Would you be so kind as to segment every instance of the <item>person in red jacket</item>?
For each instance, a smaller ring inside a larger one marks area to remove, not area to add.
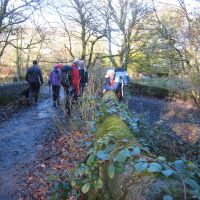
[[[80,82],[80,78],[78,66],[79,65],[79,61],[78,59],[74,59],[71,66],[72,68],[72,83],[74,91],[74,99],[76,100],[80,94],[80,87],[79,89]]]

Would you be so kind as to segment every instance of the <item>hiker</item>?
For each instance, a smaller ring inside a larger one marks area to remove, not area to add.
[[[53,107],[55,107],[60,104],[59,99],[59,95],[61,83],[61,72],[59,68],[58,64],[55,64],[53,69],[50,73],[49,78],[49,83],[52,87],[53,95]]]
[[[61,85],[63,86],[65,93],[65,107],[67,110],[67,114],[70,116],[71,111],[72,107],[72,102],[74,95],[74,91],[72,83],[72,70],[73,70],[71,66],[67,65],[64,65],[61,69]]]
[[[121,98],[119,97],[121,90],[121,86],[120,82],[115,79],[115,70],[113,69],[109,69],[106,74],[105,77],[106,79],[105,80],[106,82],[103,88],[103,93],[105,93],[107,91],[115,91],[119,99]]]
[[[37,104],[39,95],[39,91],[41,86],[43,83],[43,79],[40,67],[39,68],[38,63],[36,59],[35,61],[34,59],[33,64],[30,68],[28,68],[26,75],[26,81],[28,81],[30,85],[30,92],[33,97],[34,97],[35,101],[36,105]]]
[[[80,81],[80,77],[78,68],[79,62],[79,60],[78,59],[74,59],[71,66],[72,68],[72,84],[74,92],[74,100],[77,100],[79,95],[80,95],[80,86],[79,88]]]
[[[60,71],[63,66],[63,64],[62,63],[58,63],[57,66]]]
[[[79,68],[80,82],[80,87],[79,85],[80,89],[80,93],[82,96],[85,86],[87,85],[88,79],[88,74],[85,64],[84,60],[80,60],[79,63]]]

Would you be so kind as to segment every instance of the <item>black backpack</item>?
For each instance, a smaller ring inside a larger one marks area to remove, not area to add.
[[[72,70],[73,70],[71,66],[66,66],[68,65],[64,66],[61,68],[61,85],[64,87],[69,87],[72,83]]]

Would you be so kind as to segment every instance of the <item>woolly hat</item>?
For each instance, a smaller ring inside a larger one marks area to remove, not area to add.
[[[77,66],[79,64],[79,60],[78,59],[74,59],[72,63],[72,64]]]
[[[79,66],[85,67],[85,64],[84,60],[80,60],[79,62]]]
[[[61,69],[63,65],[61,64],[63,63],[58,63],[57,66],[60,70]]]
[[[109,69],[106,74],[105,77],[105,78],[109,78],[110,76],[114,76],[115,74],[115,70],[113,69]]]

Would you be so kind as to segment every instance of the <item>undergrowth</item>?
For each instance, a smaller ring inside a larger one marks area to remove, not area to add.
[[[64,195],[64,199],[87,199],[87,193],[92,190],[94,195],[99,193],[106,188],[105,187],[103,172],[104,165],[107,165],[107,174],[110,179],[114,177],[116,173],[120,173],[124,171],[127,163],[138,173],[144,173],[153,174],[157,176],[170,177],[175,178],[181,181],[183,186],[184,200],[189,197],[193,199],[200,199],[200,182],[199,163],[195,160],[189,161],[181,157],[174,161],[175,153],[170,160],[170,155],[168,155],[167,145],[161,150],[159,145],[164,141],[160,140],[163,133],[158,123],[153,129],[152,129],[141,116],[139,117],[134,113],[130,113],[127,106],[125,104],[114,101],[106,101],[99,98],[97,89],[92,81],[90,86],[79,102],[72,108],[76,111],[71,119],[68,118],[71,130],[84,132],[86,135],[91,136],[92,140],[87,145],[88,150],[86,153],[85,160],[80,163],[76,168],[66,175],[65,181],[57,183],[52,189],[53,192],[50,199],[55,199],[56,193],[61,193]],[[138,139],[142,146],[130,144],[127,139],[116,140],[114,132],[109,132],[100,138],[96,138],[95,134],[97,131],[96,121],[103,115],[112,115],[117,114],[129,127]],[[164,200],[174,199],[170,194],[163,196]],[[173,138],[167,138],[171,140]]]

